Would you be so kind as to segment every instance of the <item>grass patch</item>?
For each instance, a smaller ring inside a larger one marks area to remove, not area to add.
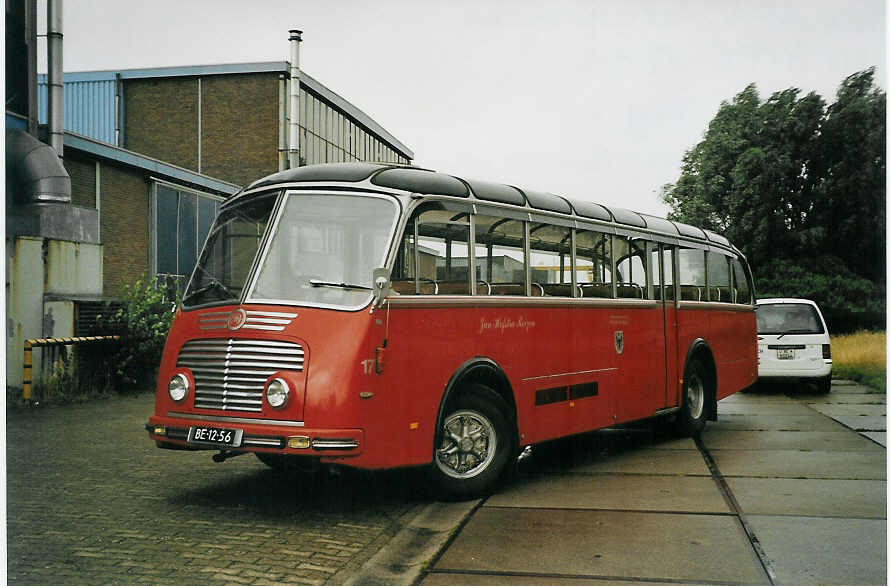
[[[882,391],[886,392],[886,332],[875,332],[861,331],[851,334],[833,336],[831,340],[832,358],[833,362],[832,371],[833,377],[850,379],[873,387]]]

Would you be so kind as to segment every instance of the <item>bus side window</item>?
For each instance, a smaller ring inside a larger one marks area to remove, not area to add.
[[[751,287],[745,271],[742,264],[739,259],[732,259],[731,263],[733,274],[733,290],[734,298],[732,302],[744,304],[749,304],[752,302]]]
[[[392,289],[400,294],[439,295],[469,295],[468,253],[469,231],[469,214],[442,209],[428,209],[417,213],[407,224],[394,267],[392,282]]]
[[[525,224],[522,220],[482,215],[474,215],[475,229],[476,295],[526,295],[525,248]]]
[[[542,294],[548,296],[573,297],[571,280],[571,229],[567,227],[557,226],[549,224],[539,223],[531,225],[529,230],[530,240],[531,288],[532,297]]]
[[[653,244],[653,248],[651,256],[652,261],[653,293],[655,299],[661,299],[661,284],[664,283],[664,301],[671,301],[675,300],[675,286],[673,274],[673,265],[674,247],[666,244]]]
[[[616,262],[616,293],[618,298],[631,298],[644,299],[648,298],[647,275],[647,266],[645,250],[645,242],[640,240],[632,240],[623,236],[615,236],[614,250]]]
[[[711,251],[707,253],[708,275],[709,286],[708,284],[709,300],[712,301],[730,303],[732,298],[732,293],[730,289],[729,258],[718,252]]]
[[[600,232],[579,229],[576,233],[576,279],[579,289],[578,295],[587,298],[611,298],[613,294],[612,285],[612,253],[611,236]]]
[[[690,301],[703,301],[707,300],[704,250],[692,248],[680,248],[678,252],[678,278],[680,285],[680,299]]]

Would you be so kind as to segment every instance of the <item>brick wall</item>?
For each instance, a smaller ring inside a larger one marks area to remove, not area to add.
[[[208,76],[202,79],[202,173],[240,185],[246,185],[259,178],[278,171],[279,105],[278,75],[273,73]]]
[[[125,148],[158,159],[192,170],[197,170],[198,154],[198,104],[197,77],[182,78],[167,78],[140,80],[127,80],[124,84],[125,108]]]
[[[101,236],[103,247],[104,295],[117,296],[121,281],[133,282],[149,273],[149,193],[150,185],[142,173],[120,166],[104,163],[101,167]]]
[[[278,104],[279,96],[278,73],[257,73],[205,76],[201,78],[200,105],[198,97],[198,79],[194,77],[125,81],[126,119],[125,136],[126,148],[198,172],[198,118],[200,110],[201,124],[201,173],[240,185],[244,185],[278,170]]]
[[[64,166],[68,172],[71,180],[72,194],[72,203],[77,206],[95,209],[95,175],[95,161],[78,154],[70,149],[66,149],[64,161]]]

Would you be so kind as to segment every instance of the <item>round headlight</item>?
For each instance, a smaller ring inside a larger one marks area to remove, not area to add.
[[[178,373],[172,377],[168,385],[168,393],[173,401],[180,402],[187,396],[189,388],[189,382],[187,377],[183,373]]]
[[[289,392],[289,388],[286,382],[280,378],[275,378],[267,385],[266,392],[266,399],[269,405],[274,408],[281,408],[287,403]]]

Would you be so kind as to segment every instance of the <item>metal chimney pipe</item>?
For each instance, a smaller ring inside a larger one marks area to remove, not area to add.
[[[62,31],[63,17],[63,11],[62,0],[48,0],[47,7],[48,72],[47,76],[48,90],[48,118],[49,124],[48,133],[49,143],[54,149],[59,157],[63,157],[64,125],[64,90],[63,67],[63,35]]]
[[[300,93],[300,72],[299,53],[302,31],[293,29],[289,31],[290,53],[289,119],[288,148],[288,156],[289,168],[295,168],[300,165],[299,152]]]

